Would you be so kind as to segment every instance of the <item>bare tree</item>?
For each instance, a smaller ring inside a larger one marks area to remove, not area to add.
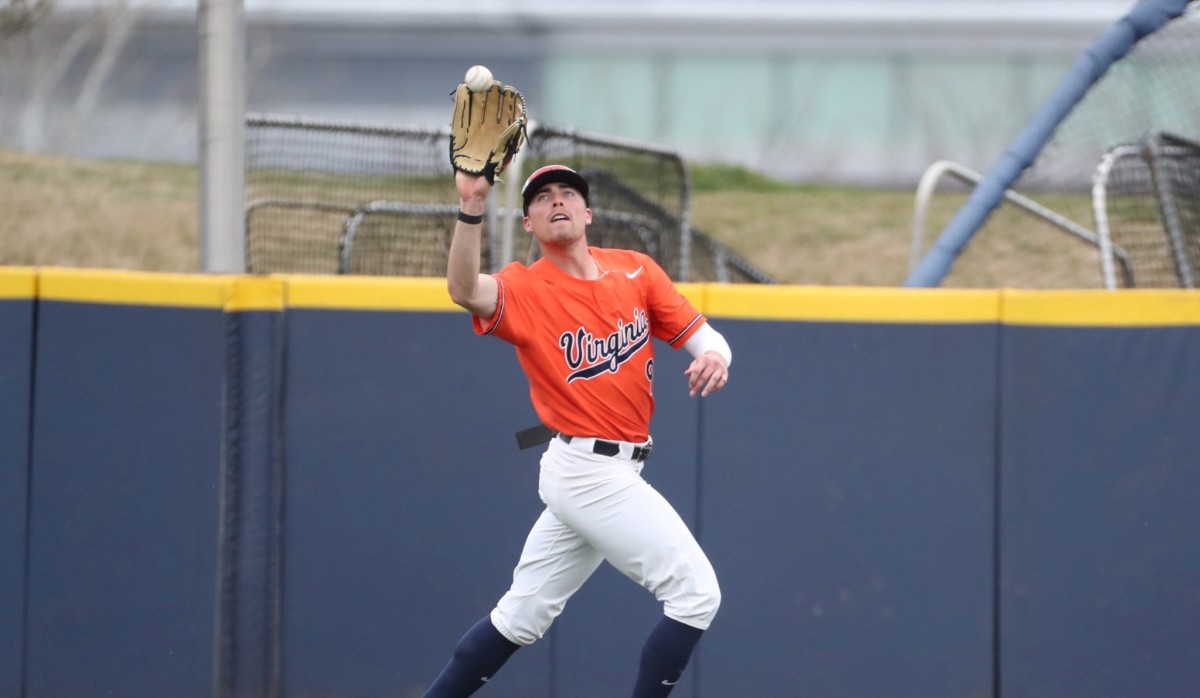
[[[105,83],[112,74],[121,52],[129,40],[143,8],[134,0],[97,0],[89,11],[60,18],[54,10],[55,0],[8,0],[0,12],[0,137],[5,143],[33,151],[66,146],[82,132],[82,127],[94,114]],[[73,96],[61,94],[69,71],[79,68],[83,60],[83,78]],[[55,101],[68,103],[68,109],[55,112]]]
[[[27,31],[49,13],[54,5],[54,0],[5,0],[0,6],[0,37],[6,37]]]

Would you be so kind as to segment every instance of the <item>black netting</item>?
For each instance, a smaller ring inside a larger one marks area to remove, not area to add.
[[[723,281],[747,283],[771,283],[769,277],[711,238],[689,228],[690,188],[685,165],[677,153],[609,138],[550,127],[540,127],[531,134],[523,169],[528,173],[547,164],[562,164],[577,170],[589,181],[589,203],[594,215],[588,234],[590,243],[598,246],[631,249],[646,253],[657,261],[672,279],[684,281]],[[528,263],[540,255],[536,241],[530,240],[525,256]]]
[[[247,215],[246,239],[247,269],[252,273],[290,273],[443,276],[459,201],[448,159],[448,132],[275,116],[252,116],[247,123],[246,164]],[[525,173],[550,162],[572,166],[588,179],[594,219],[587,233],[592,245],[638,250],[652,256],[675,281],[769,282],[770,278],[709,237],[688,230],[689,190],[687,171],[678,155],[666,150],[548,127],[532,128],[522,161]],[[485,225],[482,270],[494,270],[502,263],[499,237],[490,220]],[[514,256],[530,263],[540,255],[536,245],[522,242]]]
[[[1196,287],[1200,281],[1200,144],[1155,131],[1137,144],[1113,148],[1097,175],[1096,198],[1098,226],[1102,235],[1110,240],[1116,281],[1123,286],[1169,288]]]
[[[445,271],[445,246],[428,229],[452,227],[458,199],[448,158],[448,134],[440,131],[262,116],[247,121],[246,162],[247,222],[247,269],[252,273],[293,272],[320,273],[344,273],[345,260],[360,260],[363,253],[354,251],[352,233],[357,221],[382,216],[373,212],[395,205],[435,207],[428,211],[394,218],[387,260],[361,266],[376,274],[405,274],[411,269]],[[365,238],[378,250],[381,239],[377,221],[370,220]]]

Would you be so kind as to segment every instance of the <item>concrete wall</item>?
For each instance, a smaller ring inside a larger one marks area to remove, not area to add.
[[[0,430],[0,605],[0,696],[186,695],[419,696],[460,636],[504,591],[528,526],[537,515],[536,452],[516,450],[513,432],[535,422],[512,349],[496,339],[474,337],[466,314],[451,307],[441,280],[294,277],[248,278],[0,269]],[[644,472],[695,529],[721,577],[725,602],[675,695],[965,696],[1180,695],[1199,682],[1197,613],[1200,448],[1193,431],[1200,413],[1200,296],[1187,292],[1016,292],[693,285],[683,287],[734,347],[733,382],[704,402],[687,398],[681,374],[687,357],[659,345],[655,454]],[[644,638],[660,613],[650,595],[604,567],[571,602],[546,639],[518,653],[482,695],[611,696],[627,692]]]

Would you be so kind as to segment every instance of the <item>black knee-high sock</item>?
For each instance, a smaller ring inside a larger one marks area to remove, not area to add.
[[[652,631],[644,647],[637,681],[632,698],[656,698],[668,696],[680,679],[703,631],[672,619],[664,617]]]
[[[520,646],[508,640],[492,624],[489,616],[485,616],[463,636],[455,647],[452,658],[425,694],[425,698],[464,698],[476,692],[494,675]]]

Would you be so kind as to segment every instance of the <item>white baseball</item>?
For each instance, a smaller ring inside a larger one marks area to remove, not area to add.
[[[493,76],[491,72],[487,67],[480,65],[473,65],[465,74],[464,82],[469,90],[473,92],[478,92],[486,89],[493,83]]]

